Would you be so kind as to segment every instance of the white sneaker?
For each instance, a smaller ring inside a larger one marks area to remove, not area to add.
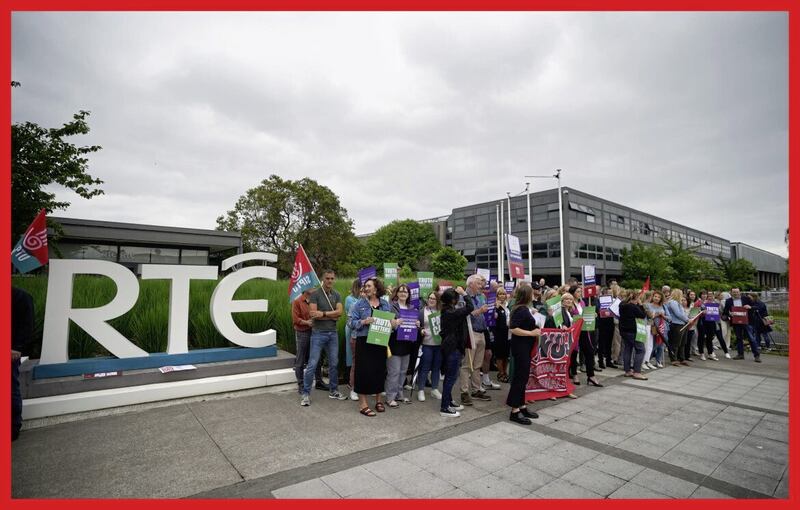
[[[457,411],[462,411],[464,410],[464,406],[459,404],[460,405],[454,405],[449,407],[450,410]]]
[[[423,402],[426,400],[424,390],[420,390],[418,393],[418,401]]]
[[[657,361],[656,366],[659,368],[664,368],[664,365],[662,363],[658,362]]]
[[[708,357],[709,360],[718,361],[718,357],[714,354],[710,354]]]
[[[442,396],[441,392],[437,389],[433,389],[431,392],[431,396],[438,400],[441,400]]]
[[[700,360],[705,361],[708,359],[706,357],[705,354],[701,354],[700,356]]]
[[[501,385],[490,381],[487,383],[483,383],[481,387],[485,390],[499,390],[501,389]]]
[[[644,370],[649,370],[650,368],[647,363],[643,363],[641,367],[643,371]]]
[[[725,358],[727,359],[731,359],[730,353],[728,352],[725,353]]]
[[[454,417],[452,418],[460,417],[460,413],[457,411],[453,410],[453,408],[449,408],[447,411],[441,410],[440,411],[440,416],[445,417]]]
[[[656,366],[653,364],[649,362],[647,362],[646,365],[649,369],[654,370],[656,369]]]
[[[695,356],[699,355],[699,350],[697,348],[693,348],[692,351]]]
[[[403,388],[405,389],[403,390],[409,390],[409,391],[413,389],[410,384],[405,384]]]
[[[303,394],[301,398],[301,402],[300,405],[303,406],[310,406],[310,398],[308,394]]]
[[[351,390],[349,396],[352,401],[357,401],[358,399],[358,395],[355,391]]]

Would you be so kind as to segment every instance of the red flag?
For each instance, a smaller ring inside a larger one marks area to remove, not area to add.
[[[41,209],[37,216],[20,239],[17,244],[11,252],[11,260],[16,269],[21,273],[26,273],[44,265],[49,261],[48,251],[46,217],[45,209]]]
[[[320,282],[302,246],[303,245],[299,245],[290,279],[290,283],[288,288],[289,300],[291,302],[302,294],[306,290],[320,286]]]
[[[650,276],[648,276],[643,286],[642,291],[642,292],[649,291],[650,289]]]

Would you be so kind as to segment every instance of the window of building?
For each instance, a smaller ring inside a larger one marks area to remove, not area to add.
[[[103,260],[116,262],[118,254],[118,247],[113,245],[97,244],[83,244],[61,243],[58,246],[62,258],[67,259],[80,259]]]
[[[208,250],[203,250],[181,249],[181,264],[196,265],[208,265]]]
[[[179,249],[175,248],[145,247],[127,246],[120,246],[120,262],[151,263],[158,263],[179,264]]]

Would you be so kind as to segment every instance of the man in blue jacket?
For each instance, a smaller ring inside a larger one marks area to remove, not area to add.
[[[721,318],[726,321],[731,321],[730,315],[732,307],[744,307],[747,311],[748,324],[735,324],[731,323],[737,339],[737,347],[738,355],[732,359],[739,360],[744,360],[744,342],[746,337],[749,340],[752,352],[754,356],[754,361],[760,363],[760,353],[758,344],[755,340],[749,321],[750,311],[753,305],[752,300],[747,296],[742,296],[739,288],[733,288],[731,291],[731,297],[726,300],[724,306]]]

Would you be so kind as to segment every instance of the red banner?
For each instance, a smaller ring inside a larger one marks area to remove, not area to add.
[[[745,307],[741,307],[733,306],[730,311],[731,323],[735,325],[746,325],[749,323],[748,316],[748,311]]]
[[[574,386],[569,375],[570,354],[577,346],[583,319],[576,319],[571,328],[565,330],[559,329],[542,329],[542,333],[532,352],[529,378],[526,387],[526,401],[550,399],[552,397],[564,397],[574,391]]]

